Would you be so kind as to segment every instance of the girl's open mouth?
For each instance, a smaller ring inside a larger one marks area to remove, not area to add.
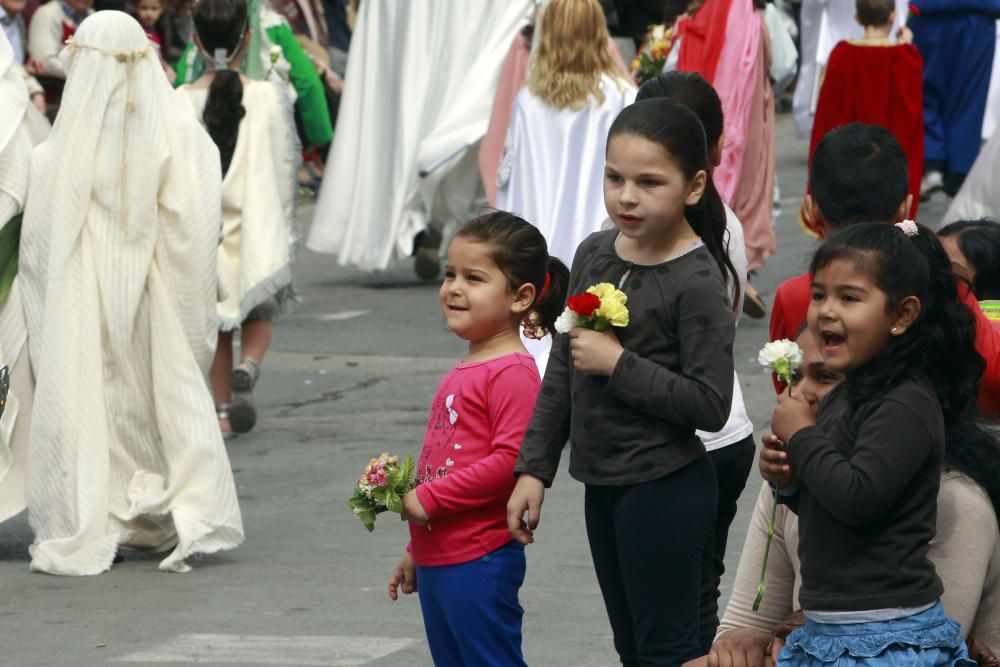
[[[831,332],[821,332],[825,348],[832,348],[841,345],[845,342],[846,338],[845,336]]]

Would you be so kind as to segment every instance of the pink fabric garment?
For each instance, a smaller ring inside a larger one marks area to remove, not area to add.
[[[490,207],[495,206],[497,189],[496,178],[505,139],[515,99],[524,84],[530,59],[531,42],[524,36],[523,30],[518,32],[513,41],[503,64],[487,131],[480,144],[478,157],[481,176]]]
[[[531,44],[521,29],[515,37],[504,61],[487,131],[480,143],[478,158],[481,176],[489,205],[495,207],[497,186],[496,182],[499,164],[515,100],[524,84],[530,62]],[[631,79],[630,71],[625,64],[617,44],[613,39],[609,38],[608,49],[626,76]]]
[[[761,31],[762,19],[749,0],[733,2],[728,14],[725,40],[719,60],[715,79],[710,81],[718,93],[722,103],[725,122],[722,162],[713,171],[714,182],[723,200],[730,205],[739,218],[739,213],[733,199],[741,177],[748,140],[755,128],[750,123],[752,106],[759,76],[759,53],[761,49]],[[751,25],[758,29],[749,29]]]
[[[743,224],[748,264],[751,270],[763,267],[768,256],[775,254],[776,240],[772,224],[773,196],[775,177],[775,104],[769,76],[771,57],[770,37],[762,16],[758,14],[760,45],[757,55],[753,82],[752,97],[746,131],[741,174],[732,201],[732,209]]]
[[[463,563],[482,557],[513,539],[507,525],[506,505],[515,483],[513,470],[527,426],[533,412],[541,382],[533,356],[518,352],[478,363],[458,363],[441,381],[435,396],[417,469],[417,497],[429,516],[431,529],[410,524],[411,541],[409,547],[417,566],[433,566]]]

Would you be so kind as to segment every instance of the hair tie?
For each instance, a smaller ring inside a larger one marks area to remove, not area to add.
[[[898,228],[908,237],[911,238],[918,236],[919,232],[917,224],[912,220],[905,220],[894,225]]]
[[[551,285],[551,275],[547,272],[543,286],[535,302],[541,302],[547,295]]]

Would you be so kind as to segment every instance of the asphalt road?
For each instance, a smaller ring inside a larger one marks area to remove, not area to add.
[[[385,274],[365,275],[336,266],[331,258],[303,251],[294,270],[304,302],[277,324],[273,347],[266,359],[257,392],[262,414],[258,429],[229,443],[247,534],[246,544],[234,551],[193,561],[194,572],[179,575],[158,572],[155,557],[129,556],[107,573],[92,578],[63,578],[29,573],[27,548],[32,538],[24,515],[0,525],[0,666],[93,666],[120,663],[140,665],[191,664],[294,665],[431,665],[416,596],[390,603],[384,588],[407,537],[403,523],[382,517],[374,534],[368,534],[344,504],[360,468],[378,451],[418,454],[431,398],[442,375],[464,352],[464,344],[446,330],[436,304],[437,285],[416,281],[409,263]],[[528,576],[520,597],[525,608],[524,647],[529,665],[586,667],[616,664],[609,628],[591,564],[582,518],[583,487],[562,472],[548,495],[536,544],[528,550]],[[776,223],[780,251],[752,281],[767,300],[780,280],[803,270],[814,244],[796,225],[795,216],[804,187],[806,142],[794,138],[790,115],[778,119],[778,168],[784,212]],[[770,381],[756,364],[756,352],[767,337],[766,320],[741,320],[734,355],[757,436],[767,429],[773,398]],[[723,596],[725,600],[760,479],[753,471],[732,529]],[[934,224],[945,206],[940,199],[924,207],[921,221]],[[313,212],[308,204],[299,209],[305,225]]]

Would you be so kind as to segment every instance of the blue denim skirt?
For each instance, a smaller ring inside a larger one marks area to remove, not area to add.
[[[862,666],[911,667],[963,667],[976,665],[969,657],[960,625],[945,615],[942,605],[939,601],[932,607],[915,615],[890,621],[852,624],[834,624],[818,623],[807,619],[806,624],[790,634],[777,662],[777,667],[858,667]]]

